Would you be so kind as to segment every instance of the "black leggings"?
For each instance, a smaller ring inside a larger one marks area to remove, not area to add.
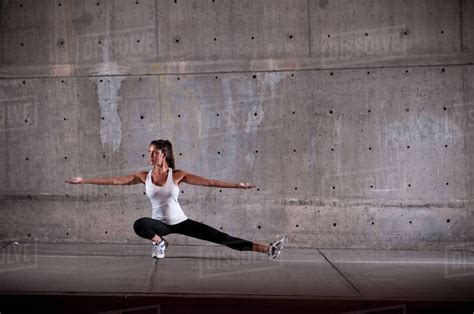
[[[161,237],[173,233],[185,235],[219,244],[225,245],[235,250],[244,251],[252,251],[253,242],[234,237],[222,232],[202,223],[189,219],[177,224],[169,225],[155,219],[147,217],[143,217],[135,221],[133,227],[137,235],[143,238],[151,240],[156,235]]]

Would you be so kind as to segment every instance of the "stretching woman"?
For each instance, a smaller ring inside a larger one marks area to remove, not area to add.
[[[183,170],[174,170],[174,156],[171,142],[167,140],[157,140],[151,142],[148,149],[149,163],[153,166],[153,170],[140,172],[131,175],[108,178],[93,178],[87,179],[80,177],[74,177],[66,183],[79,184],[122,185],[145,184],[146,193],[152,204],[152,218],[144,217],[136,220],[133,226],[137,236],[153,241],[152,258],[164,258],[168,242],[163,236],[173,233],[181,234],[227,246],[235,250],[260,252],[269,255],[270,259],[276,259],[279,255],[281,250],[288,240],[286,235],[274,243],[266,244],[260,244],[228,235],[211,227],[188,218],[184,213],[178,202],[179,190],[178,184],[182,182],[190,184],[210,187],[233,188],[241,188],[246,189],[256,187],[247,183],[231,183],[209,179],[192,174]]]

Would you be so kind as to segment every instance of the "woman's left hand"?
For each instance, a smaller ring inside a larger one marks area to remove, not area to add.
[[[247,181],[247,183],[240,182],[237,187],[240,188],[246,189],[253,188],[256,186],[254,185],[250,185]]]

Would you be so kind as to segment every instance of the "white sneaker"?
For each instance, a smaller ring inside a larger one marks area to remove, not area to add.
[[[169,244],[165,239],[162,239],[158,244],[155,242],[153,242],[152,255],[153,259],[154,258],[160,259],[165,257],[165,251]]]
[[[270,259],[277,259],[280,254],[281,251],[288,241],[288,238],[285,234],[283,237],[274,243],[270,243],[270,245],[268,253]]]

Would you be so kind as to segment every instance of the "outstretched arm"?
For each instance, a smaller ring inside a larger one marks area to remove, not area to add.
[[[75,177],[69,180],[64,181],[71,184],[85,184],[108,185],[131,185],[135,184],[144,183],[146,176],[146,172],[142,172],[138,173],[124,176],[113,177],[99,178],[89,178]]]
[[[239,182],[241,183],[234,183],[221,181],[213,179],[210,179],[195,175],[185,171],[181,170],[182,174],[182,178],[181,181],[193,185],[197,185],[210,187],[233,188],[242,188],[246,189],[255,187],[255,185],[251,185],[247,182],[248,183]]]

